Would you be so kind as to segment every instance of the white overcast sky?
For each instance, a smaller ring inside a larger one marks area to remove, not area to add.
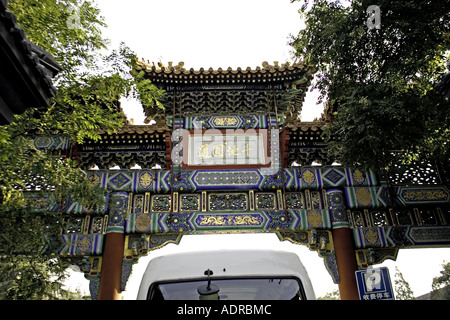
[[[292,4],[288,0],[128,0],[96,0],[108,26],[103,34],[112,40],[112,48],[117,49],[120,42],[125,42],[139,57],[152,62],[184,62],[186,68],[240,68],[261,66],[263,61],[274,62],[293,61],[291,53],[292,49],[287,45],[290,34],[296,34],[304,26],[297,11],[302,4],[296,2]],[[298,253],[309,274],[318,297],[336,288],[323,264],[323,259],[306,247],[278,241],[274,234],[257,234],[255,235],[240,235],[232,237],[223,235],[209,236],[185,236],[179,245],[172,244],[151,253],[135,266],[124,295],[125,299],[135,299],[141,278],[149,259],[162,254],[183,251],[217,248],[267,248],[287,250]],[[389,261],[381,265],[389,266],[393,285],[395,266],[399,268],[417,296],[430,291],[432,278],[438,276],[443,260],[450,261],[450,249],[406,249],[400,251],[397,262]],[[321,115],[322,107],[315,104],[316,98],[308,95],[303,107],[302,119],[309,121]],[[142,124],[142,108],[133,101],[123,101],[123,105],[129,117],[134,118],[137,124]],[[82,280],[83,288],[87,288],[87,281]]]
[[[117,0],[96,0],[108,25],[104,33],[111,41],[112,48],[118,48],[120,42],[124,42],[143,60],[156,63],[160,61],[166,65],[170,61],[176,64],[182,61],[187,69],[193,68],[197,70],[201,68],[225,69],[229,67],[233,69],[250,67],[254,69],[265,61],[271,64],[275,61],[281,63],[294,61],[291,46],[287,45],[291,35],[295,35],[304,25],[298,13],[299,3],[292,3],[288,0],[229,0],[225,1],[205,0],[127,0],[126,2]],[[306,121],[311,121],[322,113],[324,107],[316,105],[317,94],[309,93],[305,100],[302,117]],[[136,124],[143,124],[142,107],[136,102],[123,99],[122,104],[129,119],[133,118]]]
[[[124,40],[139,57],[152,62],[162,61],[185,62],[185,67],[197,69],[201,67],[243,68],[260,66],[263,61],[284,61],[291,60],[291,48],[287,45],[289,34],[296,34],[303,25],[298,13],[299,3],[292,4],[287,0],[229,0],[225,1],[203,0],[158,0],[127,0],[126,2],[118,0],[96,0],[100,7],[108,25],[108,32],[115,44]]]

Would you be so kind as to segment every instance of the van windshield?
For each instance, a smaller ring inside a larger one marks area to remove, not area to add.
[[[233,278],[211,279],[211,284],[219,289],[218,294],[212,295],[203,295],[198,293],[198,288],[208,284],[205,278],[187,281],[171,282],[163,282],[155,283],[149,288],[148,300],[197,300],[208,299],[231,300],[301,300],[306,299],[300,280],[297,278],[287,278],[279,277],[277,278]]]

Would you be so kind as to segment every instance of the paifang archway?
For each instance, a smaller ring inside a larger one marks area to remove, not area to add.
[[[87,141],[82,145],[75,145],[73,154],[93,182],[108,190],[107,206],[97,212],[91,212],[67,200],[63,209],[41,194],[29,194],[38,198],[41,209],[52,209],[65,212],[66,222],[59,244],[53,249],[70,264],[78,265],[90,281],[92,299],[118,299],[125,287],[133,265],[143,255],[168,243],[178,243],[184,234],[259,232],[274,232],[281,239],[304,245],[318,252],[335,283],[339,284],[341,299],[358,299],[355,271],[383,261],[387,258],[395,259],[400,248],[450,246],[449,190],[447,177],[434,165],[400,166],[393,172],[374,172],[342,167],[333,163],[321,135],[329,120],[326,114],[316,122],[302,122],[298,116],[315,69],[302,63],[270,64],[266,62],[255,69],[184,69],[183,64],[162,66],[139,62],[136,71],[143,71],[148,79],[167,92],[163,102],[165,111],[144,107],[145,115],[157,122],[151,125],[126,125],[113,135],[103,134],[101,141]],[[72,143],[63,137],[39,137],[34,140],[37,148],[67,150]]]

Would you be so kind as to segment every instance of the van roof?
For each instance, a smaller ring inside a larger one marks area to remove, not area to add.
[[[155,258],[150,261],[144,274],[142,279],[140,291],[143,290],[147,291],[150,285],[155,282],[166,281],[196,279],[205,277],[204,272],[209,269],[213,272],[211,278],[220,277],[242,277],[249,276],[253,277],[266,276],[293,276],[299,278],[302,282],[304,286],[311,286],[309,278],[306,271],[299,258],[295,253],[283,251],[257,249],[257,250],[240,249],[234,250],[225,249],[221,250],[196,251],[172,254]]]

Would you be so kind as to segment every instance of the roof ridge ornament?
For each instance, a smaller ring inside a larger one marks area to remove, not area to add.
[[[142,61],[137,60],[137,70],[144,70],[148,72],[165,73],[174,73],[178,74],[182,73],[187,74],[219,74],[234,73],[232,74],[252,72],[251,73],[265,72],[269,71],[271,73],[278,71],[284,71],[288,70],[290,71],[307,67],[303,61],[298,61],[297,57],[293,62],[287,61],[280,64],[280,61],[275,61],[271,64],[264,60],[261,65],[254,68],[249,67],[243,68],[238,66],[235,70],[230,66],[227,68],[217,67],[219,68],[200,68],[196,70],[192,68],[187,69],[184,67],[185,63],[181,61],[176,65],[174,65],[173,61],[168,61],[167,65],[160,61],[156,64],[153,62],[145,61],[142,57]]]

